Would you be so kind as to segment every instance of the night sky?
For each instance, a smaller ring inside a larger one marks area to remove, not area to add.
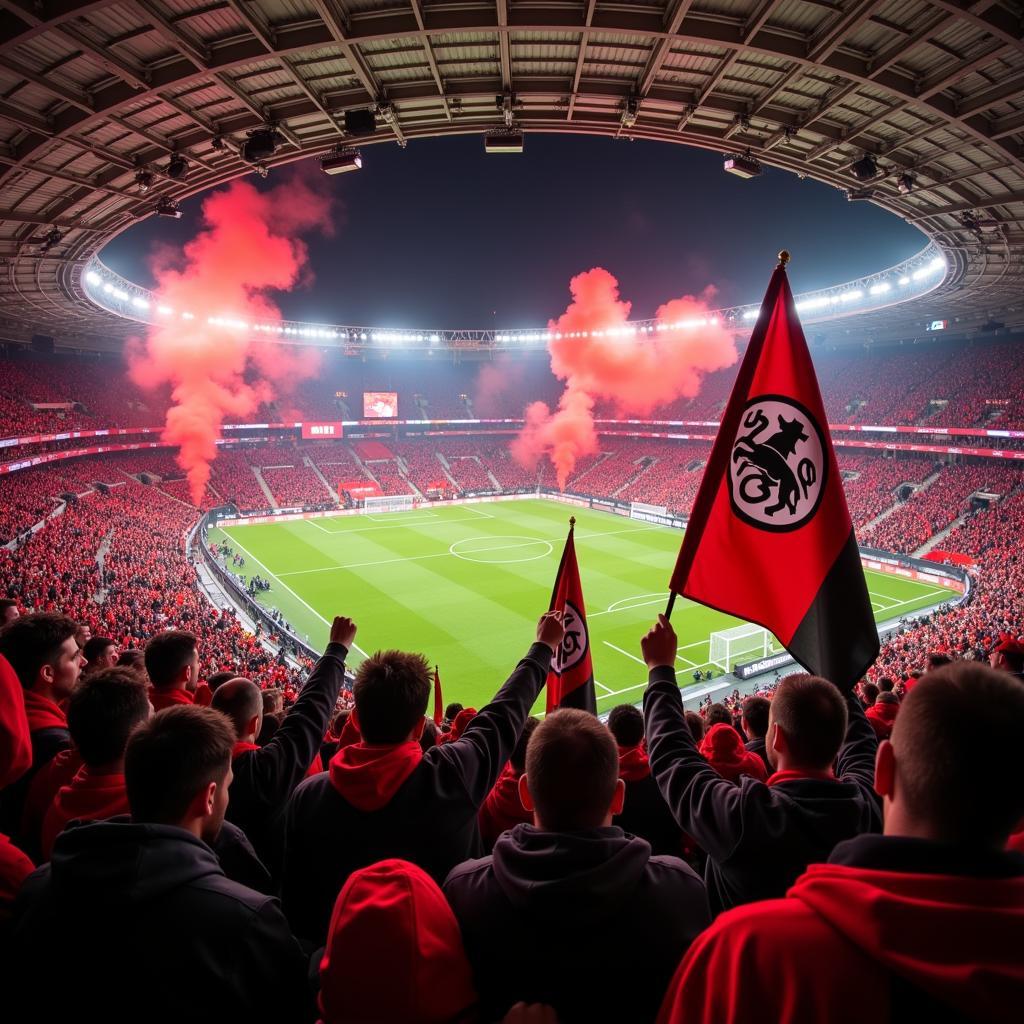
[[[393,144],[366,146],[360,172],[326,179],[342,213],[334,239],[308,238],[315,280],[309,288],[277,298],[284,316],[291,319],[385,327],[525,327],[541,325],[565,310],[570,276],[599,264],[619,278],[623,298],[633,300],[632,318],[652,317],[661,302],[715,284],[719,290],[714,306],[760,300],[780,247],[791,249],[790,278],[795,291],[818,288],[881,269],[917,252],[927,241],[917,230],[868,203],[849,203],[836,189],[769,167],[759,179],[744,181],[723,172],[720,154],[651,142],[530,134],[524,155],[485,155],[481,136],[411,141],[405,151]],[[118,236],[101,254],[105,262],[135,282],[151,284],[146,257],[155,242],[181,244],[197,231],[201,195],[184,203],[181,221],[152,217]],[[252,174],[248,179],[259,188],[280,184],[290,172],[282,167],[264,181]]]

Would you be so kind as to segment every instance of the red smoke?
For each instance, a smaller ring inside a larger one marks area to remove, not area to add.
[[[553,336],[548,344],[552,372],[565,382],[565,390],[554,413],[544,402],[533,402],[526,410],[526,425],[512,445],[513,456],[530,469],[544,453],[552,459],[562,489],[580,456],[597,452],[598,442],[593,420],[593,407],[598,398],[611,401],[619,415],[643,415],[680,397],[695,397],[700,387],[702,375],[732,365],[738,357],[732,335],[720,324],[710,320],[708,302],[715,293],[710,287],[699,297],[685,296],[658,307],[657,318],[667,329],[633,333],[626,326],[632,304],[620,298],[618,281],[600,266],[575,276],[570,283],[572,301],[563,315],[547,327]],[[706,322],[682,328],[668,329],[670,325],[696,320]]]
[[[185,247],[178,266],[171,266],[164,248],[155,265],[157,306],[171,307],[166,323],[150,327],[144,342],[135,340],[128,353],[133,380],[147,388],[170,382],[172,399],[162,439],[181,448],[176,459],[187,473],[193,499],[198,505],[208,482],[222,423],[228,418],[248,417],[300,379],[315,374],[319,360],[317,351],[259,342],[247,328],[209,325],[208,315],[244,322],[281,319],[279,310],[266,294],[268,290],[290,290],[308,278],[307,248],[296,234],[315,228],[330,234],[331,199],[321,194],[298,173],[282,185],[262,193],[242,180],[208,196],[202,206],[203,228]],[[193,312],[194,319],[182,319],[183,312]]]

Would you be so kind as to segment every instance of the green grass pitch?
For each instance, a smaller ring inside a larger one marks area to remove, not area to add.
[[[640,698],[647,674],[640,660],[639,638],[666,604],[667,582],[681,542],[681,532],[606,513],[533,499],[232,527],[210,532],[210,540],[226,539],[247,561],[236,573],[269,577],[273,588],[259,597],[263,604],[279,608],[296,630],[319,649],[326,642],[328,621],[335,614],[351,615],[360,626],[352,667],[367,653],[390,646],[419,651],[440,668],[445,698],[478,708],[486,703],[534,639],[536,619],[547,607],[570,516],[576,515],[576,544],[589,622],[600,712]],[[718,669],[708,664],[710,632],[738,624],[738,620],[680,598],[672,617],[680,638],[679,679],[691,683],[694,669]],[[948,598],[948,592],[914,581],[868,571],[868,585],[878,620],[893,618]]]

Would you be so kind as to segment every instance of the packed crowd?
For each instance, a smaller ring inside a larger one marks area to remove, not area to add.
[[[566,635],[560,612],[544,613],[524,657],[485,708],[443,707],[428,665],[422,655],[389,649],[364,660],[346,697],[344,664],[358,633],[353,619],[335,617],[327,649],[288,708],[280,688],[263,689],[233,668],[210,672],[209,637],[155,622],[141,647],[130,650],[57,610],[24,614],[11,602],[0,605],[0,935],[8,974],[3,999],[41,1022],[81,1016],[109,1021],[211,1021],[442,1024],[548,1024],[603,1021],[721,1024],[915,1019],[1002,1022],[1016,1021],[1024,991],[1024,803],[1015,748],[1024,727],[1024,643],[1004,638],[985,651],[990,665],[931,652],[907,681],[862,682],[848,694],[819,676],[792,674],[761,693],[685,710],[675,671],[679,641],[663,616],[636,645],[649,676],[642,707],[616,706],[605,724],[587,710],[563,706],[540,721],[529,717]]]

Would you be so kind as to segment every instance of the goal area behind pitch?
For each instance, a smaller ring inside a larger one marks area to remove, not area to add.
[[[709,662],[717,666],[724,672],[729,673],[737,662],[751,660],[766,656],[773,652],[772,635],[763,627],[752,624],[747,624],[724,630],[710,633],[710,645]]]
[[[414,494],[382,496],[371,496],[364,499],[363,507],[366,513],[381,513],[407,511],[414,509]]]

